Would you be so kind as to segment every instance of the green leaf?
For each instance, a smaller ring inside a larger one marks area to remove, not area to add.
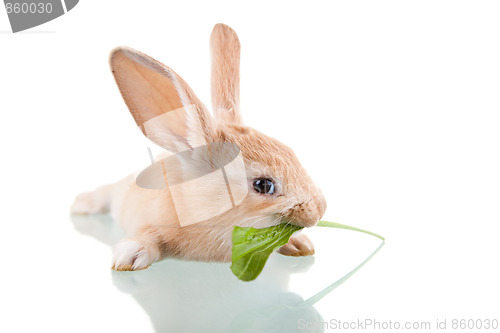
[[[280,224],[267,228],[258,229],[250,227],[241,227],[235,226],[233,230],[232,239],[233,244],[232,251],[232,261],[231,270],[240,280],[247,281],[254,280],[261,272],[270,254],[276,249],[286,244],[293,233],[303,228],[290,224]]]
[[[261,272],[271,253],[276,249],[286,244],[290,238],[294,233],[303,228],[298,226],[287,223],[277,225],[267,228],[258,229],[250,227],[241,227],[235,226],[233,230],[232,239],[233,244],[232,251],[232,261],[231,270],[240,280],[247,281],[254,280]],[[323,221],[319,221],[316,226],[346,229],[369,234],[379,238],[384,241],[384,237],[369,231],[338,223]]]

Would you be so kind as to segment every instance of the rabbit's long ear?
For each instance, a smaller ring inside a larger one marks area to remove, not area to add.
[[[223,24],[216,24],[214,28],[210,39],[211,57],[212,61],[211,84],[212,103],[215,116],[224,122],[242,124],[243,122],[240,114],[239,103],[240,76],[239,72],[240,60],[240,43],[236,32],[228,26]]]
[[[205,107],[182,78],[169,68],[151,57],[129,48],[118,48],[112,51],[110,58],[111,69],[120,91],[127,105],[137,124],[145,135],[155,143],[170,151],[176,152],[208,144],[213,128],[212,120]]]

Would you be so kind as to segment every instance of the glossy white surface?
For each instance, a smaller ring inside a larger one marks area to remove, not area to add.
[[[217,332],[234,331],[278,331],[287,332],[296,331],[300,320],[315,322],[323,320],[321,315],[314,306],[333,289],[343,282],[342,278],[368,257],[383,242],[370,240],[366,235],[348,235],[349,231],[330,229],[326,230],[312,230],[308,232],[317,244],[318,255],[300,258],[286,257],[275,253],[271,256],[262,273],[255,281],[247,282],[239,281],[229,269],[229,264],[218,263],[189,262],[172,259],[168,259],[153,265],[145,270],[134,272],[111,272],[111,279],[116,289],[131,296],[140,306],[149,317],[153,326],[156,331],[168,331],[197,332],[201,330]],[[105,243],[114,243],[116,233],[114,222],[107,216],[82,217],[74,216],[72,220],[78,231],[91,236]],[[350,252],[347,257],[341,252]],[[109,283],[107,279],[102,283]]]

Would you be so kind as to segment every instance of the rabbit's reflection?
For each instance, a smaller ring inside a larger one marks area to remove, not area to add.
[[[314,261],[314,257],[289,258],[274,253],[270,258],[263,272],[254,282],[240,282],[229,269],[229,264],[221,263],[192,262],[170,259],[157,263],[145,270],[132,272],[112,272],[113,281],[119,290],[131,294],[149,315],[157,332],[319,332],[323,331],[322,325],[323,319],[313,306],[303,302],[302,297],[288,290],[289,274],[307,270]],[[76,229],[85,234],[90,235],[107,244],[113,244],[123,236],[119,228],[109,216],[105,215],[86,216],[72,216]]]

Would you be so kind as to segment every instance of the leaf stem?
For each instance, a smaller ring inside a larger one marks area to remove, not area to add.
[[[317,226],[324,227],[337,228],[351,230],[369,234],[378,238],[384,241],[385,241],[385,238],[375,233],[365,230],[354,227],[348,225],[332,222],[331,222],[320,220],[317,225]]]

